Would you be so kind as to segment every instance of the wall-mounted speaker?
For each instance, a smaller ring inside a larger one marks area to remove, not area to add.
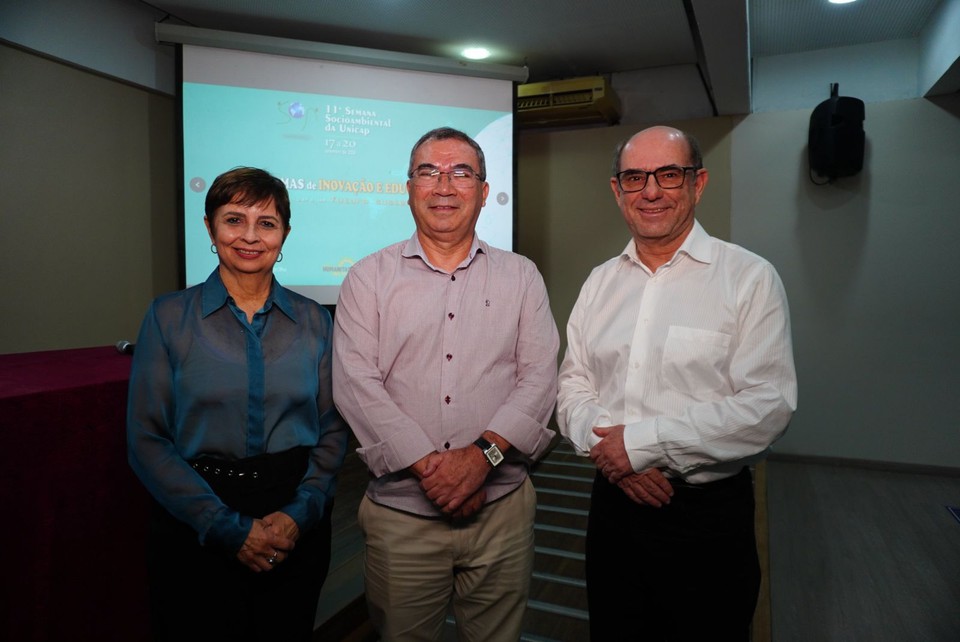
[[[839,96],[838,83],[832,83],[830,98],[819,104],[813,111],[810,118],[808,141],[808,155],[811,172],[827,178],[831,181],[836,178],[855,175],[862,170],[864,158],[865,135],[863,127],[865,116],[864,102],[856,98]]]

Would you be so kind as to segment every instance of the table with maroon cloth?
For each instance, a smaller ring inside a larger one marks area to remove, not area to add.
[[[149,636],[145,558],[145,544],[149,497],[127,464],[125,446],[125,411],[131,358],[112,347],[90,348],[0,355],[0,517],[0,557],[2,561],[3,597],[0,603],[0,640],[145,640]]]

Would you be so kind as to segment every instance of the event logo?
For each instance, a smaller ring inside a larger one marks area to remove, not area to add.
[[[283,125],[299,125],[301,130],[305,130],[310,120],[319,118],[319,108],[309,108],[299,101],[280,101],[276,104],[278,111],[286,118],[278,124]]]
[[[324,265],[322,269],[324,272],[328,272],[346,274],[355,262],[354,259],[345,257],[340,259],[337,265]]]

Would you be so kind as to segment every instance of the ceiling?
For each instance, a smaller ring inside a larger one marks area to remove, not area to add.
[[[749,113],[749,72],[751,56],[765,56],[916,37],[942,0],[866,0],[846,5],[833,5],[824,0],[489,0],[455,3],[438,0],[152,0],[142,2],[157,9],[159,21],[204,28],[458,59],[460,48],[472,44],[486,47],[493,53],[487,62],[527,67],[529,82],[628,72],[677,65],[695,65],[717,114]]]

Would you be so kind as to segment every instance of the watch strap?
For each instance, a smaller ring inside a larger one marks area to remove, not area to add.
[[[497,467],[503,460],[503,456],[497,445],[479,436],[473,443],[480,448],[491,467]]]

